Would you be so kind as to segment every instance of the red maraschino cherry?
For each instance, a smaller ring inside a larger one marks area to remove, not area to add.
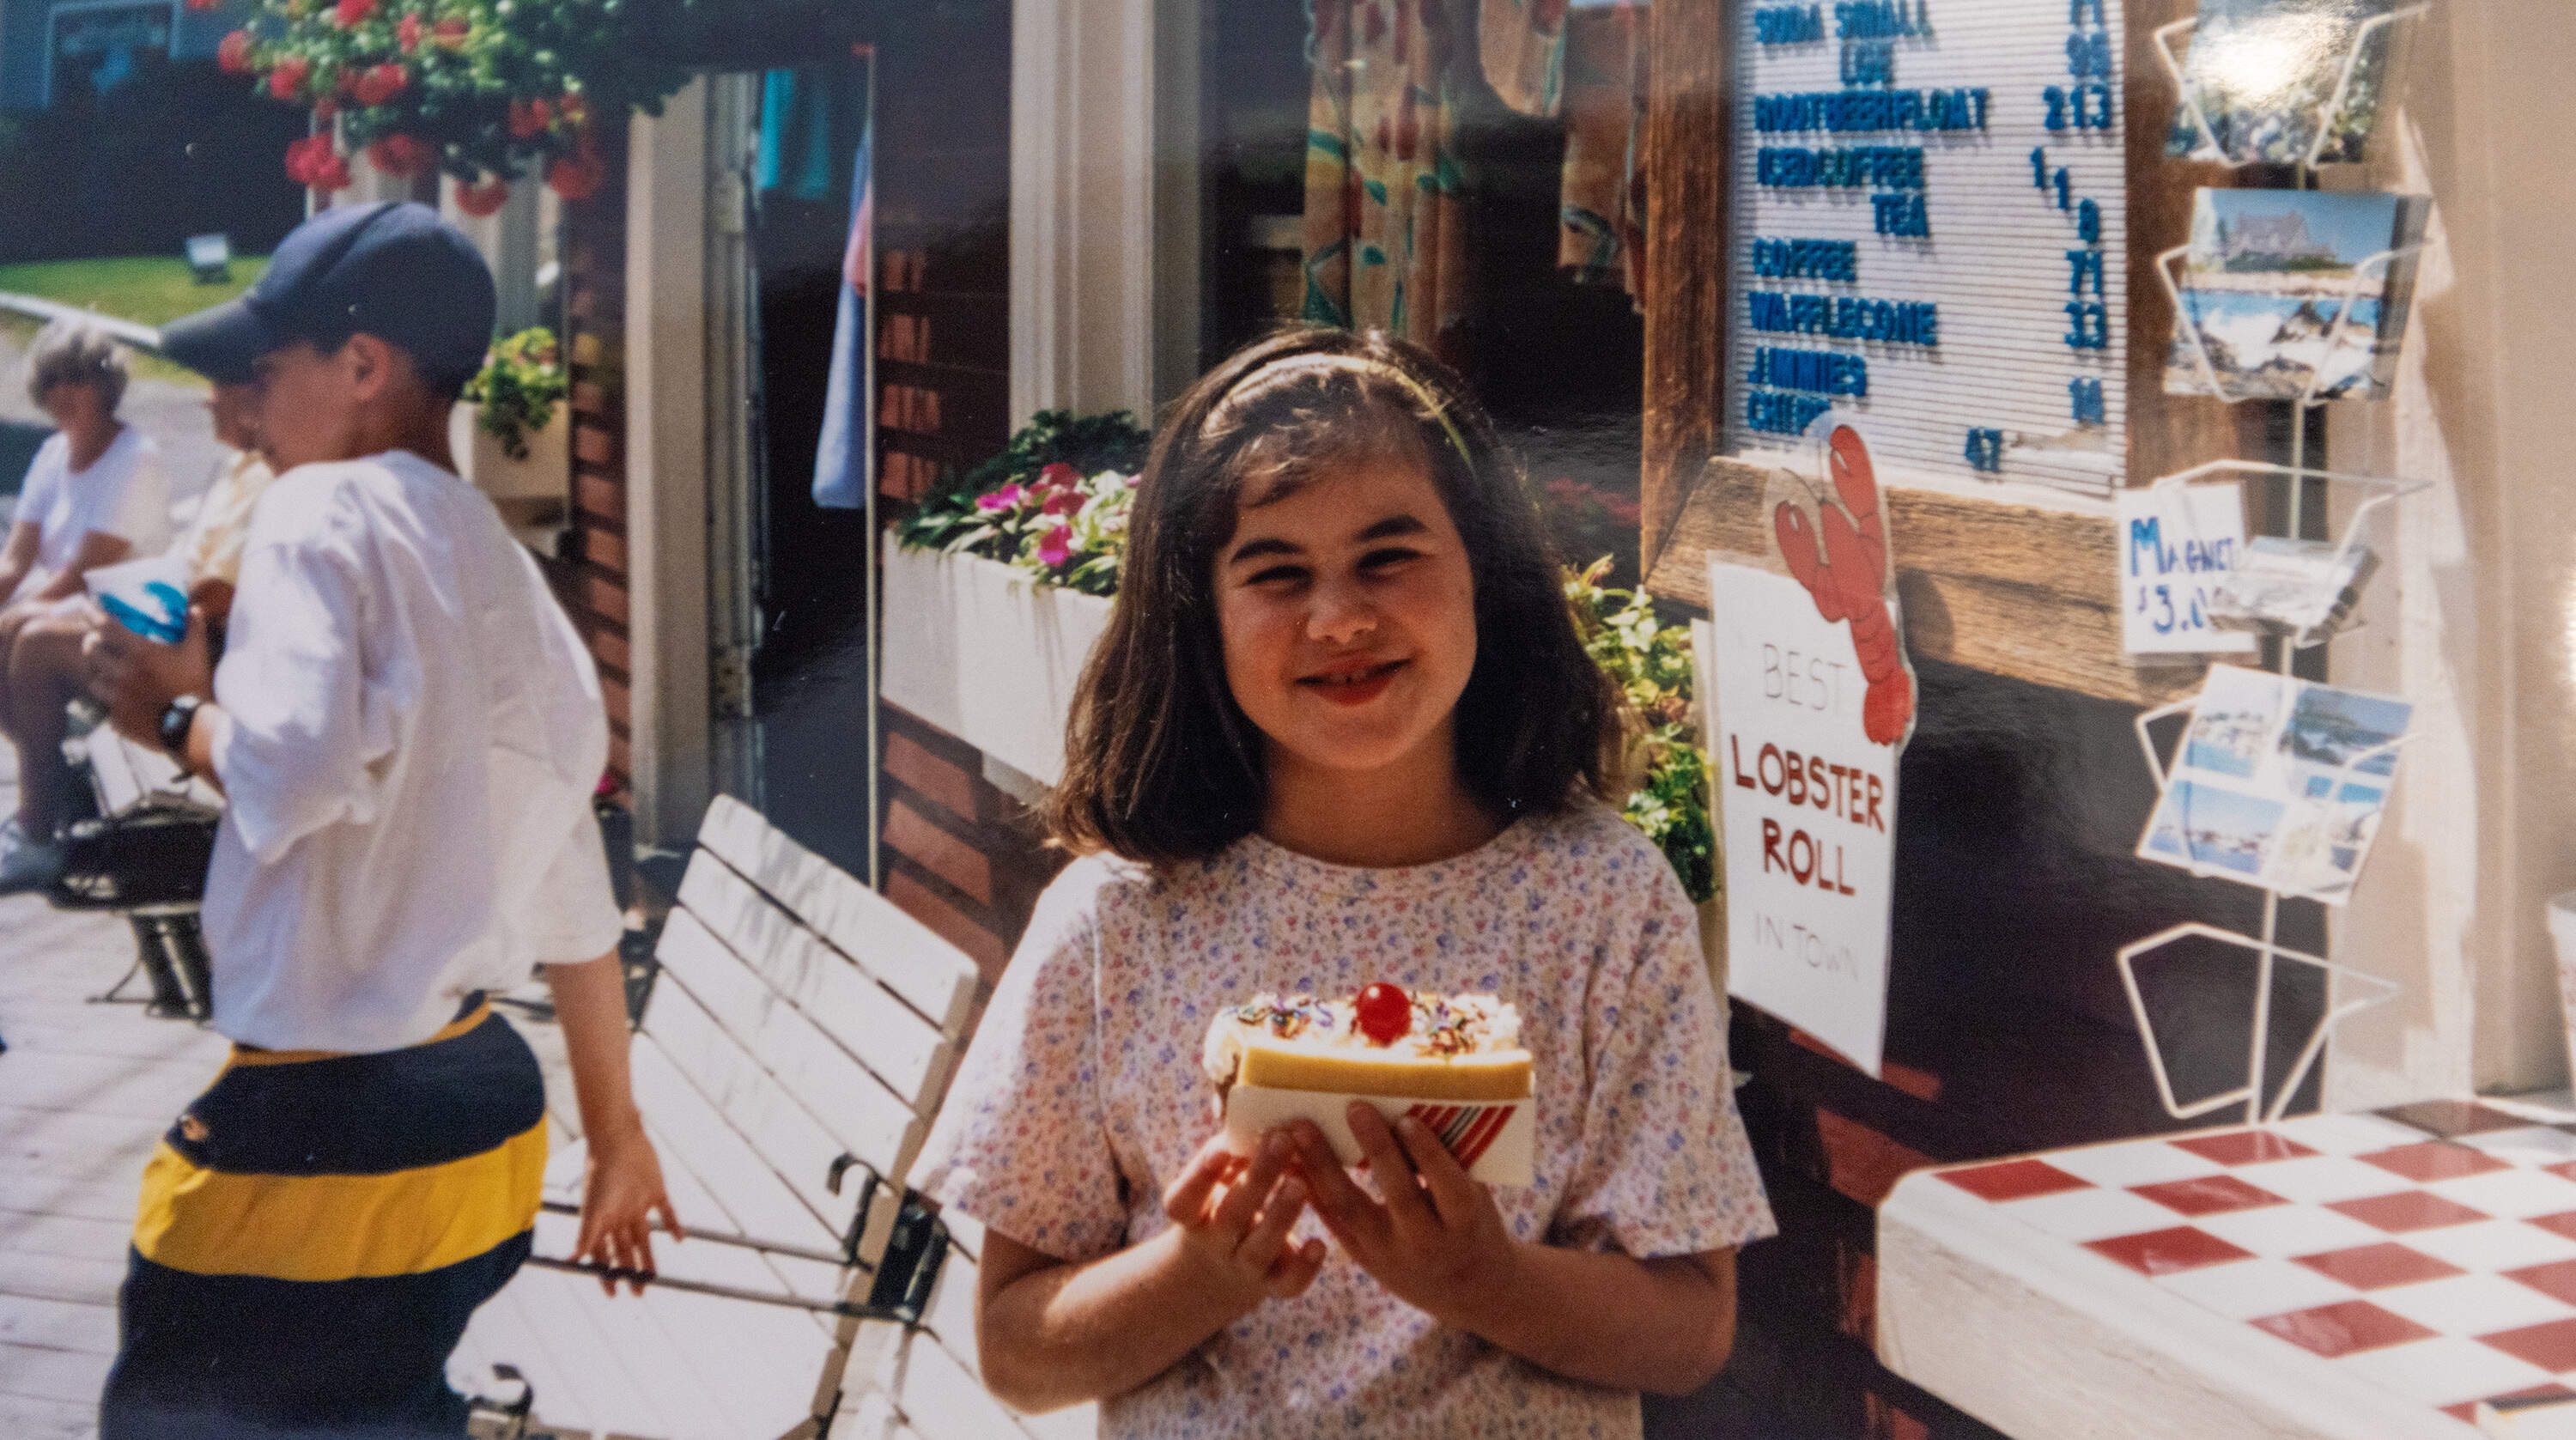
[[[1357,1026],[1370,1041],[1381,1046],[1390,1045],[1408,1033],[1412,1025],[1412,1002],[1406,992],[1393,984],[1378,982],[1365,987],[1357,996],[1354,1009]]]

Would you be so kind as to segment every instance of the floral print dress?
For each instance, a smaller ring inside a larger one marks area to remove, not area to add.
[[[1212,860],[1155,873],[1101,856],[1077,861],[1050,887],[973,1043],[926,1153],[922,1191],[1025,1245],[1072,1262],[1098,1258],[1162,1231],[1161,1192],[1217,1126],[1214,1093],[1199,1064],[1201,1038],[1215,1014],[1258,992],[1349,994],[1379,979],[1419,992],[1492,992],[1517,1005],[1536,1067],[1536,1180],[1493,1194],[1515,1239],[1650,1257],[1714,1251],[1771,1235],[1775,1229],[1732,1098],[1720,1011],[1703,969],[1693,911],[1660,852],[1606,807],[1586,799],[1558,815],[1522,819],[1482,848],[1450,861],[1395,870],[1331,866],[1249,836]],[[1396,1300],[1336,1248],[1304,1296],[1262,1304],[1140,1389],[1100,1406],[1103,1436],[1636,1436],[1638,1396],[1559,1378]],[[1324,1233],[1310,1213],[1300,1235]]]

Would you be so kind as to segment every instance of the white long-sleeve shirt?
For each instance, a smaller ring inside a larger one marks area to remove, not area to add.
[[[587,961],[613,948],[622,931],[589,798],[607,760],[607,735],[597,675],[576,631],[487,500],[460,479],[405,451],[359,461],[299,467],[276,480],[260,501],[246,544],[225,654],[216,672],[213,766],[228,796],[202,914],[213,965],[213,1027],[236,1040],[271,1048],[371,1052],[419,1043],[453,1017],[464,994],[521,983],[535,964]]]

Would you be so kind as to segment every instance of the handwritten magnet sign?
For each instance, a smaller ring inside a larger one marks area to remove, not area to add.
[[[2195,485],[2163,484],[2118,492],[2115,512],[2123,617],[2124,648],[2130,654],[2251,652],[2256,638],[2246,631],[2218,629],[2212,624],[2211,591],[2236,565],[2245,544],[2241,487],[2233,482]]]
[[[1811,430],[1813,473],[1775,472],[1765,503],[1774,550],[1763,556],[1710,555],[1710,728],[1726,866],[1729,993],[1805,1030],[1872,1075],[1878,1074],[1883,1039],[1898,758],[1915,720],[1917,689],[1903,643],[1881,493],[1864,439],[1847,417],[1829,413]]]

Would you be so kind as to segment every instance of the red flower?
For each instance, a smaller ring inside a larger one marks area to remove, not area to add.
[[[290,55],[278,63],[268,76],[268,86],[273,98],[292,101],[310,74],[310,62],[300,56]]]
[[[252,68],[251,60],[252,38],[246,31],[237,29],[227,34],[219,44],[217,56],[221,70],[233,74],[248,74]]]
[[[326,126],[330,124],[339,112],[339,106],[335,98],[327,97],[316,103],[313,112],[314,124]]]
[[[1041,508],[1041,513],[1048,516],[1059,516],[1078,510],[1084,502],[1084,497],[1073,489],[1056,489],[1049,493]]]
[[[1054,462],[1043,467],[1037,478],[1037,483],[1042,486],[1058,488],[1070,488],[1078,485],[1082,477],[1072,465],[1062,462]]]
[[[531,138],[549,128],[552,118],[551,108],[545,100],[514,99],[510,102],[508,126],[512,138],[523,139]]]
[[[377,8],[377,0],[338,0],[333,9],[334,22],[342,29],[353,28],[372,16]]]
[[[466,19],[459,17],[450,17],[437,21],[432,28],[432,33],[440,43],[450,48],[460,47],[470,35],[470,24]]]
[[[186,8],[192,11],[209,11],[215,9],[220,0],[186,0]]]
[[[400,50],[405,53],[416,51],[423,37],[423,27],[417,14],[404,14],[397,24],[397,37]]]
[[[368,106],[382,105],[401,93],[408,86],[409,74],[405,67],[397,63],[387,62],[370,67],[358,75],[350,93],[360,104]]]
[[[606,182],[606,167],[598,156],[588,132],[584,132],[578,140],[575,155],[554,160],[547,169],[545,183],[564,199],[577,202],[592,198]]]
[[[365,147],[370,164],[382,173],[395,178],[408,178],[423,172],[434,159],[430,146],[410,135],[398,132],[381,138]]]
[[[330,135],[316,134],[291,143],[286,150],[286,171],[290,179],[317,190],[330,191],[347,188],[350,179],[345,159],[335,152]]]
[[[493,176],[478,184],[469,185],[460,181],[454,186],[457,209],[470,216],[487,217],[498,212],[509,199],[510,187],[506,179]]]

